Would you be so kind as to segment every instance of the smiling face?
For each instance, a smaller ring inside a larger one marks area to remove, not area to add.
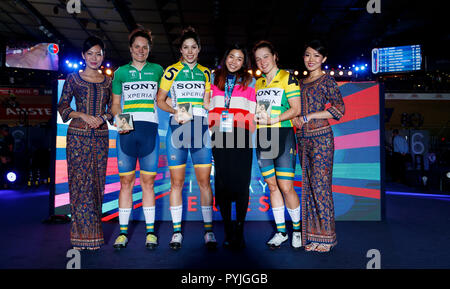
[[[82,56],[85,61],[86,65],[86,67],[91,69],[93,70],[97,70],[101,65],[104,59],[104,54],[102,48],[98,45],[92,46],[89,50],[84,53],[82,53]]]
[[[184,40],[180,49],[181,54],[184,62],[188,64],[194,64],[197,62],[199,51],[200,53],[200,48],[196,41],[192,38],[187,38],[189,39]]]
[[[227,68],[230,73],[234,73],[240,70],[242,67],[244,63],[244,58],[245,58],[244,54],[241,50],[235,49],[234,49],[230,51],[230,52],[227,56],[226,61],[225,59],[225,64]]]
[[[276,55],[272,54],[268,47],[263,47],[258,49],[255,52],[255,60],[259,70],[260,70],[265,74],[267,74],[274,69],[277,69],[277,65],[276,62],[277,58]]]
[[[130,46],[130,51],[133,62],[137,62],[142,63],[146,61],[148,57],[150,51],[150,47],[147,39],[143,37],[137,36],[139,37],[136,37],[131,47]]]
[[[317,70],[321,70],[321,65],[326,61],[326,57],[325,57],[317,51],[310,47],[307,47],[304,54],[303,58],[305,66],[309,72],[315,71]]]

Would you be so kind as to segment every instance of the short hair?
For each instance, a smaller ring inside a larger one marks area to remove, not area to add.
[[[201,46],[200,39],[198,34],[193,27],[190,26],[184,29],[183,30],[180,39],[179,48],[181,48],[183,44],[184,41],[188,39],[193,39],[200,48]]]
[[[87,52],[88,50],[97,45],[99,45],[101,48],[103,52],[105,48],[105,45],[103,41],[99,38],[95,36],[89,36],[84,42],[83,44],[82,51],[83,54]]]
[[[151,31],[147,29],[140,25],[138,25],[138,27],[132,31],[130,33],[128,39],[129,37],[129,46],[131,47],[135,41],[136,38],[138,37],[142,37],[146,39],[147,39],[148,43],[151,48],[152,44],[152,38]]]
[[[315,39],[310,41],[309,41],[305,44],[304,51],[309,47],[310,47],[320,53],[323,57],[327,57],[328,55],[328,50],[326,45],[323,40]]]
[[[265,40],[260,40],[262,41],[258,41],[254,46],[252,50],[254,56],[256,51],[261,48],[268,48],[271,54],[276,56],[276,59],[278,63],[279,57],[278,53],[273,44],[269,41]]]

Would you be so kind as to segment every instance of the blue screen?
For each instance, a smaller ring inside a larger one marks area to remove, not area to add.
[[[421,70],[422,62],[422,50],[420,45],[409,45],[407,46],[403,46],[380,48],[374,48],[372,51],[372,71],[374,74],[379,73],[390,73],[401,72],[414,71]]]

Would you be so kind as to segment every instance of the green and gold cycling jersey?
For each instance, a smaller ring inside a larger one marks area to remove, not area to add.
[[[156,97],[161,78],[164,72],[162,67],[158,64],[146,62],[146,63],[140,71],[130,63],[119,67],[114,73],[114,77],[112,83],[112,92],[118,95],[122,95],[122,112],[132,114],[135,121],[148,121],[158,123],[157,111],[155,105]]]
[[[288,100],[294,97],[300,97],[300,88],[297,79],[286,70],[279,69],[270,83],[267,82],[265,75],[257,80],[255,85],[257,106],[258,107],[265,103],[270,105],[265,108],[270,107],[270,117],[275,118],[291,108]],[[292,120],[286,120],[272,125],[257,125],[257,128],[270,127],[293,127]]]
[[[170,92],[170,96],[172,100],[172,107],[176,109],[178,104],[189,103],[192,105],[192,112],[194,116],[198,116],[207,117],[207,112],[203,106],[203,101],[205,94],[210,92],[211,88],[210,71],[209,69],[197,63],[192,70],[186,63],[178,62],[168,67],[167,67],[162,78],[161,79],[160,88]]]

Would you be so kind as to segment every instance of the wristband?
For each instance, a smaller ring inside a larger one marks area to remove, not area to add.
[[[100,116],[103,120],[103,123],[106,123],[107,121],[108,120],[106,115],[102,115]]]
[[[308,120],[306,116],[302,116],[304,123],[308,123]]]

